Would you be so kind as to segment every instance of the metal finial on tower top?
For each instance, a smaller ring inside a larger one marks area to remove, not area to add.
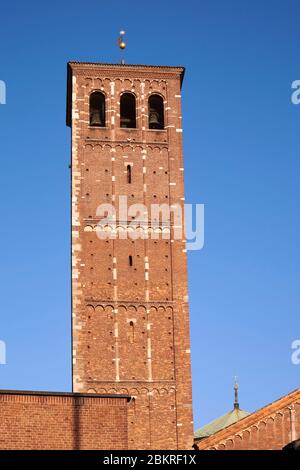
[[[235,377],[234,390],[235,399],[234,402],[234,409],[239,409],[239,407],[238,392],[239,386],[237,381],[237,377]]]
[[[120,48],[122,52],[121,59],[121,64],[124,64],[124,49],[126,48],[126,44],[124,40],[125,31],[121,29],[120,34],[118,41],[119,48]]]

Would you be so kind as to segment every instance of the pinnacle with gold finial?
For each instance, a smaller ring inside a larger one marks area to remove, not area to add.
[[[235,377],[234,390],[235,399],[234,402],[234,409],[239,409],[238,391],[239,385],[238,387],[237,377]]]
[[[121,59],[121,64],[123,64],[123,66],[125,62],[124,59],[124,49],[126,48],[126,44],[124,40],[125,31],[121,29],[120,34],[118,41],[119,48],[120,48],[122,52]]]

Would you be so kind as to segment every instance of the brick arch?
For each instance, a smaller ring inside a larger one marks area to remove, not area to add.
[[[98,304],[95,307],[95,311],[97,314],[101,314],[106,310],[105,306]]]
[[[85,232],[93,232],[95,227],[94,225],[89,224],[85,226],[84,229]]]
[[[93,312],[95,309],[95,307],[91,304],[87,304],[86,307],[87,311]]]
[[[113,147],[113,145],[108,143],[106,143],[102,145],[102,149],[105,151],[106,150],[110,152],[112,151]],[[100,144],[95,144],[98,145]]]
[[[112,146],[111,152],[116,153],[116,156],[119,152],[123,152],[124,146],[125,145],[120,144],[116,144],[113,148]]]
[[[93,150],[97,152],[99,152],[105,148],[103,145],[99,144],[94,144],[93,146]]]
[[[94,86],[101,90],[101,87],[103,87],[103,80],[100,78],[95,78],[94,81]]]
[[[137,314],[137,309],[136,305],[132,304],[128,304],[126,308],[126,310],[129,312],[133,312],[131,313]]]
[[[139,313],[143,314],[141,315],[146,315],[147,311],[147,307],[146,309],[145,305],[141,304],[140,303],[137,307]]]
[[[130,91],[133,86],[134,82],[134,79],[132,79],[124,78],[124,80],[123,78],[121,82],[122,90],[122,91],[125,90],[125,92],[129,90]]]
[[[149,90],[147,94],[147,101],[152,95],[156,95],[160,96],[165,102],[166,98],[165,93],[164,93],[159,89],[156,90],[154,89],[150,90]]]
[[[224,444],[226,448],[230,449],[234,447],[234,443],[233,439],[229,439],[227,440],[226,440],[225,444]]]
[[[91,152],[94,148],[94,145],[90,144],[85,144],[84,147],[85,150],[91,150]]]

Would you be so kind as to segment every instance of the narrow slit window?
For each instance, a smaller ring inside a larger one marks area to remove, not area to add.
[[[93,92],[90,96],[90,126],[97,127],[105,127],[105,96],[100,92]]]
[[[133,260],[132,255],[129,255],[129,266],[132,267],[133,265]]]
[[[136,128],[136,100],[135,96],[131,93],[125,93],[121,95],[120,102],[120,127],[123,128]]]
[[[134,343],[134,333],[135,335],[134,327],[134,323],[135,322],[131,321],[129,323],[129,331],[128,338],[130,343]]]
[[[132,170],[131,165],[127,165],[127,183],[130,184],[131,184],[132,180]]]

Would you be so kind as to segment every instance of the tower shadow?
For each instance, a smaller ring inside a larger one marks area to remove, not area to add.
[[[81,397],[75,396],[73,398],[72,412],[73,411],[72,421],[73,427],[73,447],[72,445],[73,450],[79,450],[81,446],[81,431],[80,426],[81,428],[80,416],[82,400]]]

